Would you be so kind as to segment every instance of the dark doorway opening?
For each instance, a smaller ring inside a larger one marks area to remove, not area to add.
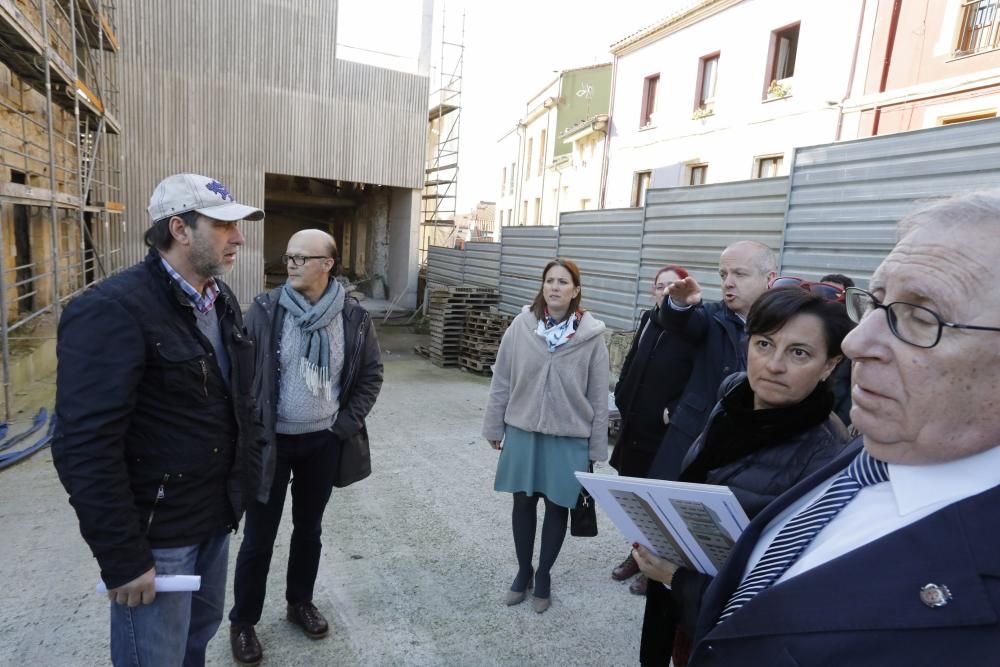
[[[18,305],[17,310],[20,315],[33,313],[35,303],[31,244],[30,223],[27,205],[14,204],[13,209],[13,219],[15,250],[15,278],[17,285]],[[25,172],[11,170],[11,183],[27,185]]]

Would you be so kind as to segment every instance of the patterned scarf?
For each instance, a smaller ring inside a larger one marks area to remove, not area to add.
[[[314,304],[310,304],[306,298],[287,283],[283,286],[279,299],[279,304],[307,339],[299,366],[301,375],[307,387],[315,397],[322,387],[326,401],[332,400],[332,381],[330,375],[330,341],[326,328],[343,309],[345,297],[345,291],[338,281],[331,279],[323,295]]]
[[[579,326],[579,322],[582,315],[582,311],[576,311],[567,319],[560,323],[555,320],[546,309],[544,317],[539,322],[536,330],[536,334],[544,338],[547,344],[549,352],[554,352],[557,348],[570,340],[573,336]]]

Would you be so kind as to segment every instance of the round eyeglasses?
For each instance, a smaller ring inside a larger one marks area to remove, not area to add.
[[[282,262],[287,265],[290,261],[294,266],[301,267],[309,260],[316,259],[332,259],[329,257],[323,256],[286,255],[282,255]]]
[[[846,292],[846,309],[849,316],[855,323],[859,323],[873,311],[879,309],[885,310],[889,327],[892,333],[903,342],[922,348],[931,348],[938,344],[944,328],[992,331],[1000,331],[1000,328],[954,323],[946,321],[934,311],[924,307],[904,302],[881,303],[870,293],[857,287],[847,287]]]

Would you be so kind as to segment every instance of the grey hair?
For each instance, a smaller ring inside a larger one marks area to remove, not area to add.
[[[897,242],[919,228],[931,225],[944,224],[950,229],[964,224],[991,225],[1000,233],[1000,190],[986,190],[959,195],[929,204],[907,215],[898,222],[896,229]]]

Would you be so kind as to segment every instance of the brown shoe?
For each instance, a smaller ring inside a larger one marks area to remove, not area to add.
[[[640,574],[630,583],[629,588],[631,594],[645,596],[647,591],[648,581],[647,576]]]
[[[262,648],[252,625],[246,625],[230,624],[230,636],[231,648],[234,659],[238,662],[245,665],[256,665],[263,659]]]
[[[295,604],[289,603],[287,607],[287,619],[293,623],[300,626],[308,637],[312,639],[318,639],[324,637],[328,632],[328,624],[326,620],[311,601]]]
[[[612,570],[612,578],[618,581],[623,581],[628,579],[633,576],[639,571],[639,567],[630,553],[619,565]]]

